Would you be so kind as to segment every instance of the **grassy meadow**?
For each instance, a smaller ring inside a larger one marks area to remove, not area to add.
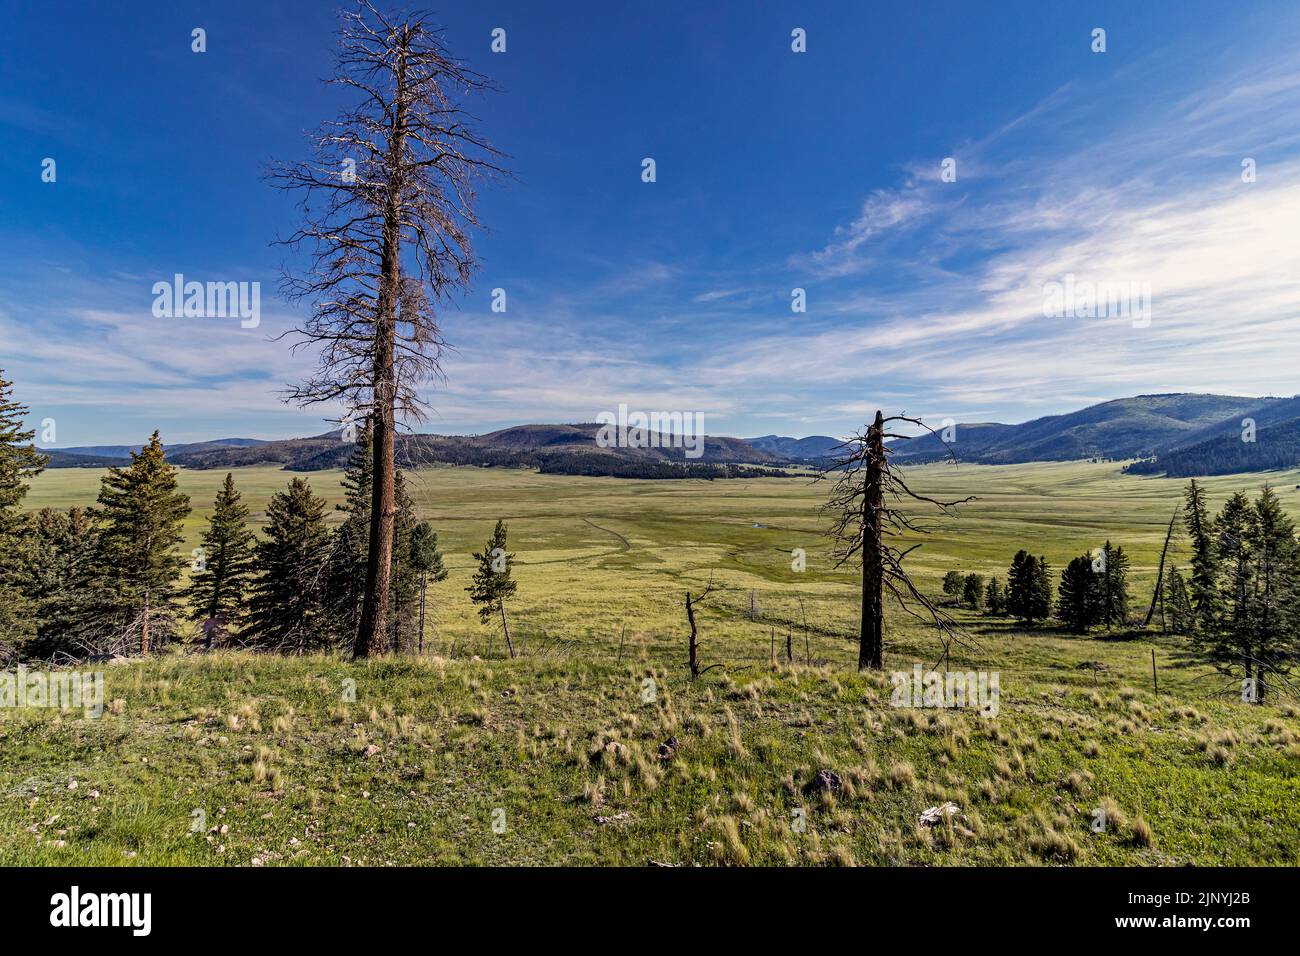
[[[408,476],[420,515],[437,528],[451,577],[431,590],[425,657],[353,663],[324,656],[284,659],[233,651],[202,655],[182,646],[157,659],[105,668],[107,710],[100,720],[42,710],[0,711],[0,863],[309,865],[454,863],[781,864],[1296,864],[1300,843],[1300,712],[1292,700],[1249,708],[1178,639],[1133,633],[1080,637],[959,611],[974,647],[954,652],[950,667],[1000,673],[999,715],[891,707],[888,676],[855,673],[856,578],[833,568],[817,509],[828,488],[801,480],[643,481],[539,475],[528,471],[439,467]],[[1165,530],[1183,482],[1124,476],[1115,464],[1064,463],[1011,466],[931,465],[908,470],[913,488],[940,498],[978,495],[952,519],[919,511],[933,530],[908,560],[918,584],[936,595],[945,570],[1004,575],[1018,547],[1044,554],[1054,569],[1111,539],[1132,555],[1131,613],[1145,613]],[[497,631],[480,624],[465,594],[473,559],[499,516],[508,522],[518,596],[509,607],[519,660],[509,660]],[[939,647],[925,627],[890,608],[886,670],[933,664]],[[30,508],[92,503],[100,472],[65,468],[40,475],[26,501]],[[698,592],[710,579],[721,588],[699,613],[703,664],[724,664],[693,683],[685,672],[684,588]],[[1206,479],[1215,506],[1231,491],[1272,483],[1290,513],[1300,519],[1300,472]],[[194,506],[185,548],[195,547],[223,471],[181,472]],[[252,467],[235,473],[256,522],[288,473]],[[834,770],[844,783],[835,795],[803,792],[820,769]],[[919,824],[922,810],[952,800],[961,813],[936,827]],[[316,493],[341,501],[337,471],[309,475]],[[791,570],[792,549],[806,550],[806,571]],[[745,616],[752,590],[761,617]],[[1093,832],[1099,806],[1108,825]]]

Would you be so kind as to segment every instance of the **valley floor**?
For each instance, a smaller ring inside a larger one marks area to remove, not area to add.
[[[429,593],[438,610],[423,657],[356,664],[325,656],[283,659],[240,652],[175,653],[105,668],[107,710],[99,719],[39,709],[0,709],[0,863],[269,865],[500,864],[1296,864],[1300,846],[1300,710],[1289,700],[1248,707],[1179,640],[1137,635],[1075,637],[962,611],[973,646],[952,656],[950,668],[999,673],[999,714],[892,706],[888,672],[933,664],[940,650],[931,633],[898,612],[890,615],[885,675],[859,675],[854,668],[855,580],[831,566],[816,507],[827,489],[799,481],[623,481],[443,467],[412,476],[421,516],[435,523],[453,575]],[[920,584],[934,594],[946,569],[1002,574],[1017,547],[1044,554],[1054,567],[1111,539],[1133,554],[1134,603],[1145,609],[1164,531],[1182,483],[1122,476],[1115,465],[1063,464],[997,468],[930,466],[914,470],[915,486],[935,495],[979,495],[956,519],[942,519],[911,561]],[[465,594],[471,559],[498,517],[507,519],[520,594],[511,609],[523,656],[508,661],[501,638],[474,617]],[[698,589],[711,577],[726,589],[706,602],[700,618],[703,663],[726,664],[692,683],[685,672],[683,589]],[[38,478],[28,506],[89,504],[99,473],[61,470]],[[1300,511],[1295,472],[1209,480],[1215,500],[1271,479],[1292,515]],[[235,472],[256,517],[289,475],[268,468]],[[183,472],[181,486],[193,496],[192,548],[221,472]],[[922,812],[951,800],[958,813],[933,827],[920,823]],[[805,791],[821,769],[840,778],[838,793]],[[316,473],[312,486],[338,501],[337,473]],[[792,549],[807,550],[807,571],[791,570]]]

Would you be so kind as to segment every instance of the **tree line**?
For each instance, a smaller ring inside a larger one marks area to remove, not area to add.
[[[29,480],[44,468],[44,458],[33,445],[34,432],[21,429],[27,409],[13,398],[12,385],[0,375],[0,651],[6,658],[75,659],[154,652],[170,642],[198,635],[205,647],[237,645],[289,653],[353,649],[362,624],[371,510],[372,436],[363,426],[343,477],[342,522],[330,528],[327,501],[314,493],[306,477],[295,477],[269,500],[261,537],[249,526],[249,511],[229,472],[219,488],[199,546],[187,556],[181,549],[191,501],[178,487],[176,467],[168,462],[158,431],[126,466],[106,469],[95,506],[22,511]],[[435,530],[417,519],[403,471],[395,474],[396,513],[385,649],[396,653],[423,650],[428,587],[448,577]],[[474,556],[480,565],[468,590],[484,621],[506,620],[505,603],[514,593],[504,522],[499,521],[483,552]]]
[[[980,574],[948,570],[942,584],[943,591],[956,604],[995,615],[1013,617],[1031,625],[1054,618],[1076,633],[1087,633],[1099,625],[1108,629],[1126,626],[1128,619],[1128,581],[1129,559],[1121,547],[1107,542],[1093,553],[1073,558],[1060,573],[1054,591],[1052,570],[1045,557],[1034,555],[1022,549],[1016,553],[1007,572],[1005,587],[995,575],[986,580]]]
[[[1162,630],[1185,637],[1221,671],[1235,680],[1227,690],[1256,702],[1281,689],[1300,655],[1300,547],[1294,522],[1284,512],[1276,492],[1267,484],[1253,501],[1241,490],[1231,495],[1216,515],[1211,516],[1204,489],[1193,478],[1184,490],[1182,506],[1169,525],[1172,540],[1180,517],[1187,544],[1187,565],[1165,564],[1164,554],[1145,627],[1158,608]],[[945,574],[941,588],[953,604],[995,615],[1009,615],[1032,625],[1053,618],[1072,631],[1085,634],[1100,626],[1109,630],[1138,624],[1130,619],[1129,556],[1108,540],[1102,548],[1070,560],[1060,572],[1053,597],[1051,571],[1045,559],[1020,550],[1011,562],[1005,589],[997,578],[951,570]]]

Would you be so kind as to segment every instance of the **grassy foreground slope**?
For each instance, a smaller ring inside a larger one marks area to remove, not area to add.
[[[1288,702],[1250,708],[1224,698],[1225,682],[1172,640],[1076,638],[973,615],[966,617],[977,646],[952,664],[1001,674],[999,715],[891,708],[888,679],[853,672],[854,579],[831,569],[815,508],[825,490],[799,481],[645,482],[542,476],[524,472],[444,468],[413,476],[420,513],[438,527],[452,577],[430,593],[439,608],[423,660],[385,660],[356,665],[320,656],[288,660],[242,653],[168,657],[106,669],[108,709],[100,720],[36,710],[0,711],[0,863],[406,864],[415,863],[790,863],[939,864],[1000,863],[1295,864],[1300,842],[1300,713]],[[1147,598],[1163,533],[1181,483],[1119,475],[1117,465],[927,466],[910,472],[926,493],[981,496],[955,521],[944,519],[912,561],[920,581],[934,592],[945,569],[1002,574],[1016,547],[1042,552],[1055,567],[1110,538],[1133,552],[1136,604]],[[498,516],[508,519],[520,593],[512,611],[526,656],[509,662],[500,640],[476,621],[465,597],[471,558]],[[728,588],[701,614],[702,661],[728,664],[692,684],[684,673],[682,588],[700,588],[710,575]],[[938,651],[925,629],[892,615],[886,668],[930,664]],[[89,503],[98,474],[62,471],[39,478],[29,505]],[[1209,480],[1215,499],[1271,478],[1292,515],[1300,511],[1295,473]],[[257,517],[287,475],[266,468],[235,473]],[[185,472],[181,483],[205,512],[221,473]],[[920,826],[921,811],[951,799],[962,812],[950,825]],[[802,791],[819,769],[839,773],[844,789],[832,796]],[[320,473],[313,486],[337,500],[337,473]],[[790,549],[807,549],[807,572],[791,571]],[[1092,832],[1097,807],[1106,808],[1106,830]],[[1160,694],[1151,687],[1151,650],[1155,650]],[[744,616],[753,589],[762,618]],[[187,547],[196,545],[202,514],[194,516]],[[771,662],[784,656],[787,629],[796,662]],[[191,832],[198,809],[207,832]]]

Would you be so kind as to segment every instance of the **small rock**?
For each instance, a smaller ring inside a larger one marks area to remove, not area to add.
[[[263,860],[258,857],[253,857],[251,861],[251,865],[255,867],[259,867],[263,865]]]
[[[671,759],[680,745],[678,739],[674,736],[670,736],[667,741],[661,743],[658,749],[658,756],[663,760]]]
[[[74,779],[69,781],[67,788],[69,790],[76,790],[78,786],[78,782]]]
[[[840,792],[842,788],[842,778],[833,771],[824,769],[818,771],[811,781],[803,788],[805,793],[816,793],[826,791],[836,793]]]
[[[363,752],[364,756],[368,758],[380,753],[380,747],[374,744],[368,744]]]

